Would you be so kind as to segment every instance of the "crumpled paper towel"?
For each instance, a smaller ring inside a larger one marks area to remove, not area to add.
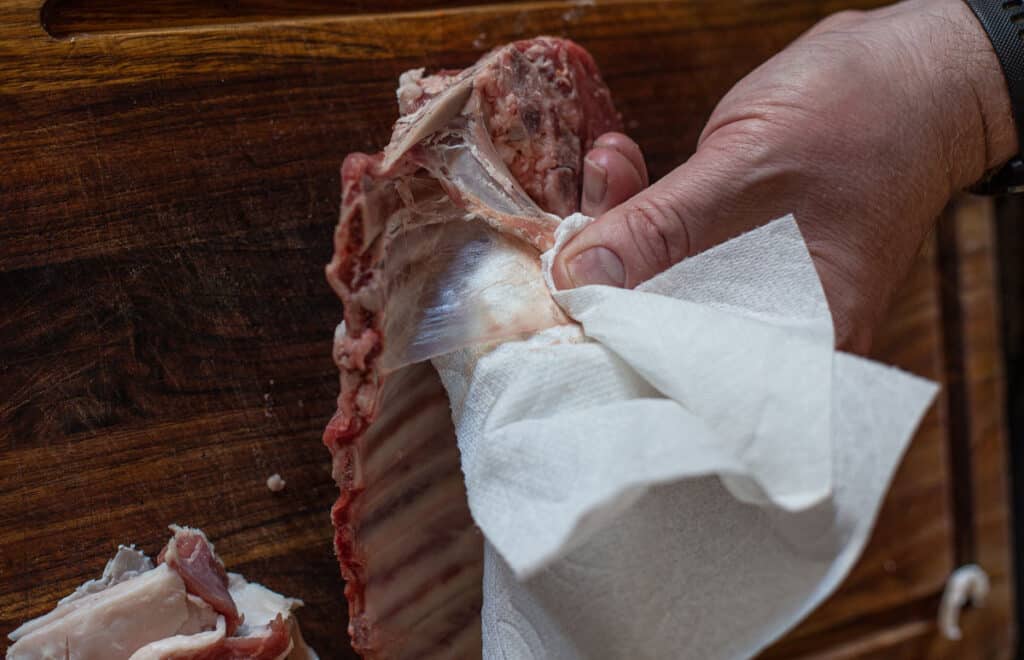
[[[749,657],[791,628],[838,585],[862,550],[894,470],[937,388],[932,382],[834,350],[832,322],[817,273],[793,216],[787,216],[677,265],[634,290],[597,286],[554,292],[555,301],[581,325],[552,328],[525,340],[463,350],[433,360],[450,396],[471,511],[486,538],[483,620],[484,649],[486,658],[692,658],[702,660]],[[549,287],[552,256],[591,219],[576,214],[561,223],[555,247],[543,256]]]

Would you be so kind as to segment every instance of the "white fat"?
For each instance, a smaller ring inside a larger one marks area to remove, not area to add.
[[[399,80],[399,86],[396,93],[398,101],[400,114],[406,114],[413,108],[416,101],[421,98],[424,92],[420,84],[425,72],[424,68],[420,68],[407,71],[401,74]]]
[[[285,488],[286,482],[279,474],[275,473],[266,479],[266,485],[269,490],[273,492],[280,492]]]
[[[13,643],[7,651],[6,660],[154,660],[203,650],[220,643],[226,636],[226,621],[207,602],[187,592],[181,576],[167,562],[154,568],[151,560],[133,547],[122,546],[107,564],[101,577],[87,582],[61,601],[52,612],[27,622],[9,635]],[[302,601],[283,596],[232,573],[229,577],[229,591],[244,621],[235,634],[239,636],[258,636],[268,633],[267,625],[280,613],[290,628],[289,647],[278,660],[318,660],[318,656],[305,643],[292,612]],[[168,545],[166,557],[175,557],[177,550],[173,540]],[[182,528],[171,526],[176,533]]]
[[[489,247],[487,254],[474,262],[475,268],[464,273],[463,289],[474,293],[487,313],[474,320],[480,325],[475,334],[486,335],[490,327],[505,327],[517,322],[523,314],[523,301],[547,300],[540,268],[534,257],[512,242],[496,240]],[[557,322],[558,318],[553,311],[548,314],[543,323]],[[534,309],[540,305],[533,304]]]
[[[58,604],[64,604],[90,594],[96,593],[116,584],[132,578],[146,571],[152,570],[154,566],[150,558],[133,546],[127,546],[121,545],[113,558],[108,561],[100,578],[90,580],[80,586],[70,595],[60,600]]]
[[[177,573],[165,564],[98,592],[80,597],[57,607],[54,611],[19,628],[11,637],[18,640],[7,650],[7,660],[46,660],[50,659],[85,660],[100,658],[107,660],[127,660],[134,651],[151,642],[176,634],[190,618],[184,583]]]
[[[200,598],[191,594],[187,594],[188,618],[178,631],[178,634],[187,635],[208,631],[214,629],[217,624],[218,614],[210,605]]]
[[[236,633],[239,636],[259,636],[279,614],[287,621],[290,627],[290,648],[278,660],[319,660],[318,656],[304,641],[296,619],[292,614],[293,610],[304,605],[301,600],[286,597],[259,584],[247,582],[240,574],[228,573],[229,583],[229,591],[244,621]]]
[[[291,611],[303,605],[301,600],[289,598],[275,592],[259,584],[247,582],[244,577],[236,573],[229,573],[229,592],[243,618],[244,622],[239,631],[239,635],[244,635],[242,628],[251,630],[268,625],[280,613],[285,619],[290,616]]]
[[[226,634],[226,623],[223,616],[218,616],[215,629],[195,634],[179,634],[153,642],[139,649],[130,656],[130,660],[161,660],[166,657],[193,652],[197,652],[212,647],[225,638]]]
[[[49,613],[25,623],[8,635],[11,642],[16,641],[34,630],[51,622],[78,607],[70,604],[92,594],[98,593],[114,585],[129,579],[153,568],[152,561],[143,553],[131,547],[121,545],[112,559],[108,561],[100,578],[87,581],[79,587],[71,594],[60,600],[57,608]]]

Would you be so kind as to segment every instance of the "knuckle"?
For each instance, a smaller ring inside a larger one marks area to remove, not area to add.
[[[866,12],[859,10],[848,9],[831,14],[817,23],[812,31],[817,33],[844,29],[861,22]]]
[[[752,108],[747,116],[724,123],[716,128],[715,140],[708,142],[706,149],[715,152],[723,163],[741,163],[748,168],[761,167],[777,162],[781,153],[793,148],[795,140],[793,132],[787,129],[786,122],[777,117],[779,113],[766,103],[761,106]]]
[[[680,260],[689,252],[689,239],[686,226],[681,214],[675,209],[674,205],[655,199],[648,199],[635,204],[626,212],[625,221],[629,234],[637,253],[644,262],[646,272],[641,275],[645,278],[650,277]]]

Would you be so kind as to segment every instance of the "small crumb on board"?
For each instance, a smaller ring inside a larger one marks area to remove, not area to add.
[[[269,490],[273,492],[280,492],[285,488],[286,484],[285,480],[278,474],[275,473],[266,480],[266,485]]]

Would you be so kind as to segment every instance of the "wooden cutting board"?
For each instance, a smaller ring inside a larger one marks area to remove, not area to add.
[[[398,74],[409,67],[465,67],[494,44],[545,33],[573,37],[595,54],[632,133],[641,142],[658,176],[688,155],[715,102],[734,82],[821,17],[844,7],[880,4],[875,0],[509,2],[476,6],[471,0],[153,0],[5,0],[0,3],[0,634],[45,611],[80,582],[96,575],[120,542],[157,552],[173,522],[205,528],[230,568],[307,602],[300,617],[308,639],[326,658],[350,658],[342,586],[332,552],[328,510],[336,494],[319,433],[332,412],[338,384],[329,345],[342,310],[322,278],[338,208],[338,168],[345,153],[383,146],[396,113],[394,90]],[[1010,657],[1011,630],[1001,375],[996,327],[990,208],[972,201],[951,211],[938,237],[927,245],[878,343],[877,357],[946,384],[899,471],[869,549],[841,590],[767,657]],[[940,642],[934,623],[939,596],[950,570],[968,561],[979,561],[994,580],[989,607],[965,613],[966,639],[958,644]],[[274,472],[288,481],[285,491],[271,494],[264,482]]]

